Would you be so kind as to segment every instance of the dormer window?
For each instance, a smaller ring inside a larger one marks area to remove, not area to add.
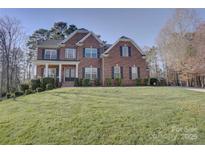
[[[57,50],[53,49],[45,49],[44,59],[57,59]]]

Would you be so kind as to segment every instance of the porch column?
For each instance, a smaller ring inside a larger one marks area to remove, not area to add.
[[[32,73],[33,71],[32,75],[33,74],[32,78],[36,78],[37,76],[37,65],[35,64],[33,64],[33,68]]]
[[[46,62],[45,67],[45,77],[48,77],[48,64]]]
[[[76,75],[75,75],[77,79],[78,77],[78,64],[76,64],[76,72],[75,70]]]
[[[61,72],[62,68],[62,64],[59,64],[59,82],[61,82],[62,76]]]

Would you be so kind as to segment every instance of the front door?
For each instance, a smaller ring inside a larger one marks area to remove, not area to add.
[[[75,77],[75,68],[65,68],[64,74],[65,74],[64,82],[65,81],[74,81]]]

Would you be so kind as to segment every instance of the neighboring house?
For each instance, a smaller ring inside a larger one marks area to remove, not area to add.
[[[85,29],[79,29],[69,35],[69,37],[64,40],[49,40],[39,43],[37,53],[37,60],[32,61],[36,67],[35,76],[38,77],[46,77],[50,76],[56,78],[65,85],[68,83],[73,83],[76,78],[87,78],[91,80],[99,79],[102,85],[106,85],[105,81],[107,77],[108,78],[116,79],[114,78],[122,78],[122,85],[135,85],[137,78],[147,78],[148,76],[147,65],[145,61],[144,56],[141,50],[137,44],[131,39],[124,36],[120,38],[112,45],[105,44],[99,37],[92,32]]]

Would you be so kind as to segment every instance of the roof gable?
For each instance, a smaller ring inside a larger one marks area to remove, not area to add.
[[[64,44],[65,43],[78,33],[89,33],[89,31],[85,29],[79,29],[77,30],[76,30],[67,37],[67,38],[62,41],[61,40],[61,44]]]
[[[102,54],[106,54],[115,46],[121,41],[130,42],[137,48],[141,55],[144,55],[140,47],[131,39],[127,37],[123,36],[121,37],[111,46]]]
[[[76,45],[80,45],[88,38],[90,37],[88,36],[93,36],[100,44],[104,44],[102,40],[97,37],[93,32],[89,32],[86,36],[84,36],[81,40],[76,43]]]

